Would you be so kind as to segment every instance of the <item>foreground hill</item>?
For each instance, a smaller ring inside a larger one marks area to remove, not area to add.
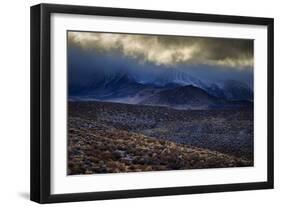
[[[68,122],[68,156],[69,160],[68,165],[69,174],[144,171],[157,170],[190,169],[225,167],[232,167],[253,166],[253,115],[252,110],[245,109],[241,110],[179,110],[163,107],[133,105],[92,101],[90,102],[68,102],[69,117]]]
[[[237,167],[249,166],[253,163],[248,160],[210,150],[199,148],[146,136],[141,134],[110,128],[107,126],[96,124],[84,119],[70,117],[69,123],[68,152],[68,175],[77,174],[108,173],[129,172],[168,170],[214,168]]]

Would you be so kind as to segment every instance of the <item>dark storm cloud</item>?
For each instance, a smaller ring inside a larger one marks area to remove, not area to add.
[[[77,46],[85,50],[94,50],[100,52],[117,52],[127,57],[131,57],[140,60],[138,61],[150,62],[159,65],[167,65],[169,66],[179,64],[199,64],[223,66],[224,67],[241,69],[253,67],[253,40],[232,39],[220,38],[192,37],[167,36],[145,35],[120,34],[108,33],[80,32],[68,32],[68,38],[69,44],[73,46]]]

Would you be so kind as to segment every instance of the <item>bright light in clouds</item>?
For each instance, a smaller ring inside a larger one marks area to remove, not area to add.
[[[68,43],[72,46],[76,46],[88,51],[94,50],[100,52],[117,52],[122,54],[122,55],[138,59],[141,61],[147,61],[159,65],[192,64],[200,64],[215,65],[240,69],[249,68],[253,68],[253,50],[254,44],[253,40],[217,38],[195,37],[171,36],[128,34],[105,33],[89,32],[68,32]]]

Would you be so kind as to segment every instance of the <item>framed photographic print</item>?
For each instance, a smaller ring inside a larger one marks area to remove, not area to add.
[[[269,18],[201,14],[143,10],[45,4],[41,4],[31,7],[31,200],[41,203],[93,200],[185,194],[262,189],[273,189],[273,19]]]

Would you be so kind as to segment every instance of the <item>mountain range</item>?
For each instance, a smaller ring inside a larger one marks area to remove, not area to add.
[[[169,107],[179,109],[204,109],[227,108],[248,107],[252,106],[253,96],[253,92],[251,88],[244,83],[236,80],[229,80],[225,81],[221,84],[207,84],[193,77],[179,74],[174,79],[163,79],[151,81],[139,81],[136,77],[126,74],[119,73],[112,75],[96,75],[91,83],[78,87],[69,86],[69,100],[76,101],[85,101],[94,100],[132,104],[148,105]]]

